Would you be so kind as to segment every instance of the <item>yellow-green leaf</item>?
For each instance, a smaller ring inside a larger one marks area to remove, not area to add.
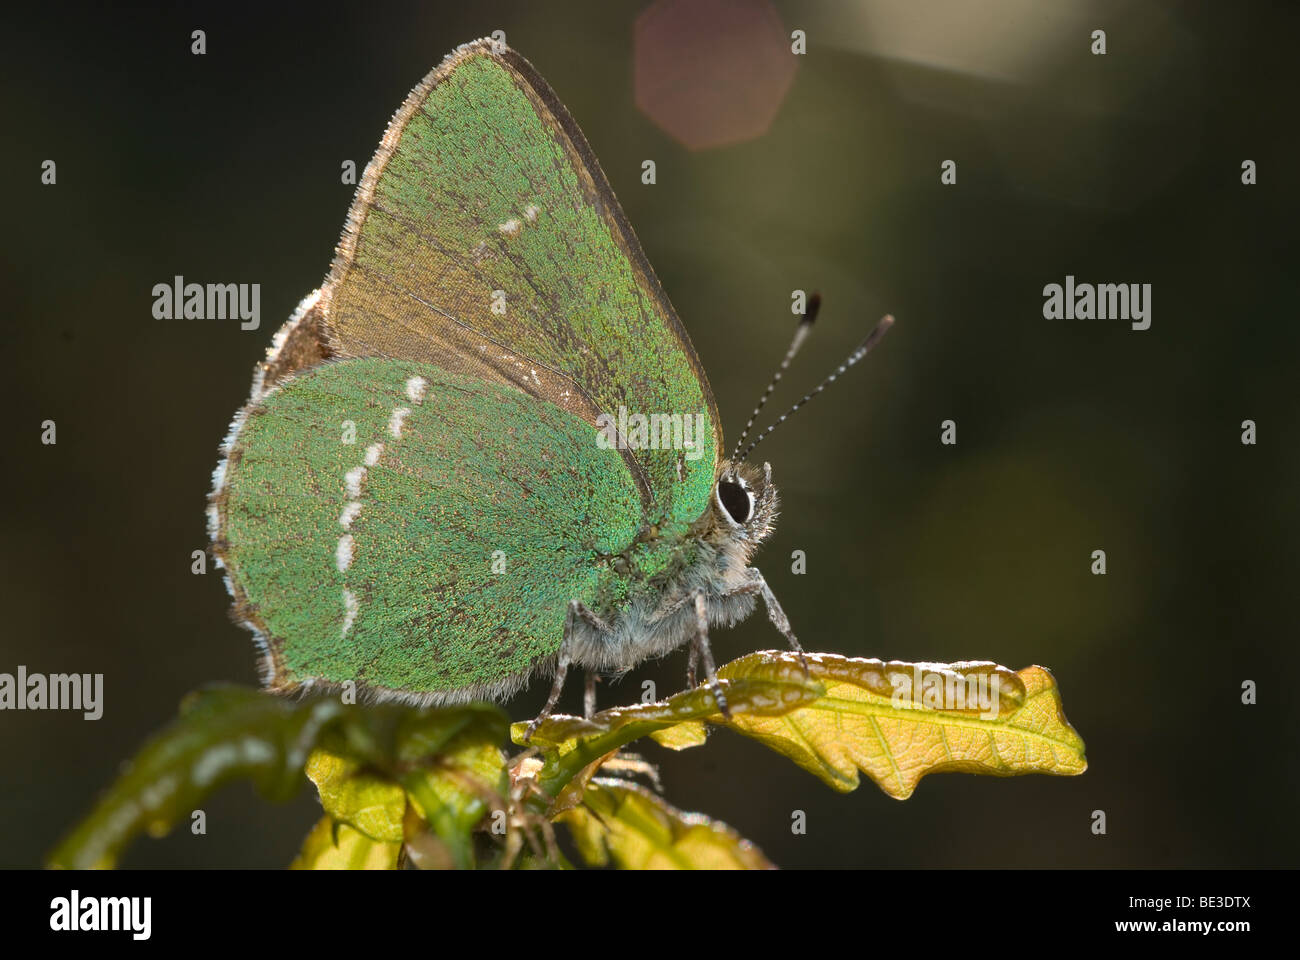
[[[703,745],[707,739],[707,730],[703,721],[686,721],[674,727],[650,732],[649,736],[662,746],[675,750],[681,750]]]
[[[341,823],[326,815],[315,826],[305,840],[299,856],[289,865],[291,869],[313,870],[346,869],[369,870],[398,868],[402,842],[379,842],[345,823]]]
[[[1075,775],[1086,770],[1083,741],[1065,718],[1056,683],[1048,670],[1035,665],[1016,672],[989,662],[929,664],[810,654],[807,658],[810,677],[825,687],[824,695],[808,705],[777,716],[735,714],[727,726],[763,742],[842,792],[856,789],[862,770],[890,796],[903,799],[911,795],[918,781],[929,772],[953,771],[1004,776],[1031,773]],[[756,678],[796,681],[804,674],[795,654],[769,651],[743,657],[719,669],[719,676],[734,680]],[[725,723],[719,715],[709,722]]]
[[[496,745],[479,740],[476,731],[467,731],[447,743],[436,764],[408,771],[402,777],[402,783],[419,817],[425,822],[448,850],[452,865],[461,869],[473,866],[472,831],[490,809],[505,809],[509,780],[504,755]]]
[[[683,814],[640,785],[616,779],[596,778],[588,782],[582,804],[563,812],[557,819],[569,825],[580,854],[591,865],[606,865],[612,860],[618,867],[628,869],[769,869],[774,868],[758,848],[724,824],[698,814]]]
[[[388,779],[361,772],[363,765],[357,760],[340,756],[323,749],[316,749],[309,758],[304,771],[316,786],[324,809],[334,820],[356,829],[374,841],[388,843],[400,843],[403,839],[403,819],[406,807],[406,795],[402,787]]]

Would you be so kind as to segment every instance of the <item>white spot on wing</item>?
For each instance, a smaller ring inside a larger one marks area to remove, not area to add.
[[[344,535],[339,539],[336,550],[336,564],[339,571],[344,572],[348,569],[353,559],[354,547],[354,540],[350,533]]]
[[[362,466],[358,466],[348,471],[345,475],[345,486],[346,494],[349,499],[358,499],[361,494],[361,485],[366,474],[366,468]]]
[[[361,502],[353,500],[347,503],[339,519],[339,524],[345,529],[350,529],[351,525],[360,514],[362,507]]]
[[[498,230],[503,234],[509,236],[514,236],[520,232],[522,225],[520,221],[512,218],[499,225]]]
[[[378,442],[369,446],[366,451],[364,463],[368,467],[374,467],[378,462],[384,446]]]
[[[419,376],[412,376],[406,383],[406,391],[407,395],[411,401],[418,404],[422,402],[428,385],[427,380]]]
[[[525,218],[530,222],[535,221],[540,209],[537,205],[531,204],[525,209],[524,214]]]
[[[404,419],[410,412],[410,408],[400,407],[393,410],[389,420],[388,429],[392,436],[396,439],[400,439]]]

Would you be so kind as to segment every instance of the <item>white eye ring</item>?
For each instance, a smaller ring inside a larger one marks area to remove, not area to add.
[[[715,485],[715,498],[725,518],[733,527],[740,527],[754,517],[755,501],[753,495],[745,481],[738,477],[731,478],[723,477]],[[743,516],[737,517],[736,514],[742,505],[735,488],[739,488],[739,493],[743,493],[745,499],[743,503],[744,509]],[[724,499],[723,492],[725,486],[730,494]]]

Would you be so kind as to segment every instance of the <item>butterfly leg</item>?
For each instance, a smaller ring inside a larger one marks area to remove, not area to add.
[[[596,711],[596,685],[599,681],[599,675],[594,671],[587,669],[585,673],[584,698],[584,717],[590,719]]]
[[[732,717],[725,694],[717,677],[708,635],[707,601],[703,591],[697,591],[692,595],[696,617],[695,630],[691,643],[691,661],[687,669],[693,684],[694,665],[697,659],[702,662],[708,686],[720,711],[728,720]]]
[[[798,654],[805,676],[808,677],[808,666],[805,653],[792,629],[788,618],[761,572],[757,568],[751,567],[747,569],[750,575],[749,582],[736,590],[736,594],[757,594],[762,598],[770,620],[776,629],[784,636],[792,650]]]
[[[697,684],[697,669],[702,659],[705,667],[706,679],[722,713],[730,719],[729,705],[717,679],[708,636],[707,600],[703,591],[696,591],[673,602],[660,616],[667,617],[689,604],[693,606],[695,613],[695,628],[688,646],[687,689],[694,689]]]
[[[528,742],[539,725],[551,715],[561,695],[569,667],[572,661],[572,652],[578,618],[598,631],[607,632],[610,627],[579,600],[575,599],[570,601],[566,618],[563,640],[557,656],[557,661],[552,688],[545,705],[539,715],[530,722],[525,732],[524,743]],[[591,697],[594,704],[594,687]]]

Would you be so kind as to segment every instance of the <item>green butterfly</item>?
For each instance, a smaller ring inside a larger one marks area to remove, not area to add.
[[[268,688],[282,692],[353,682],[373,695],[433,704],[508,697],[539,672],[555,677],[544,717],[554,707],[571,664],[595,674],[625,672],[641,661],[690,643],[690,682],[700,660],[721,710],[727,709],[708,647],[708,630],[747,617],[761,597],[774,626],[799,650],[788,620],[750,556],[772,529],[778,503],[769,468],[723,459],[716,404],[700,362],[581,132],[548,85],[524,58],[498,42],[483,40],[460,47],[416,87],[393,118],[358,188],[328,279],[279,331],[222,448],[208,511],[214,550],[235,601],[234,616],[257,635]]]

